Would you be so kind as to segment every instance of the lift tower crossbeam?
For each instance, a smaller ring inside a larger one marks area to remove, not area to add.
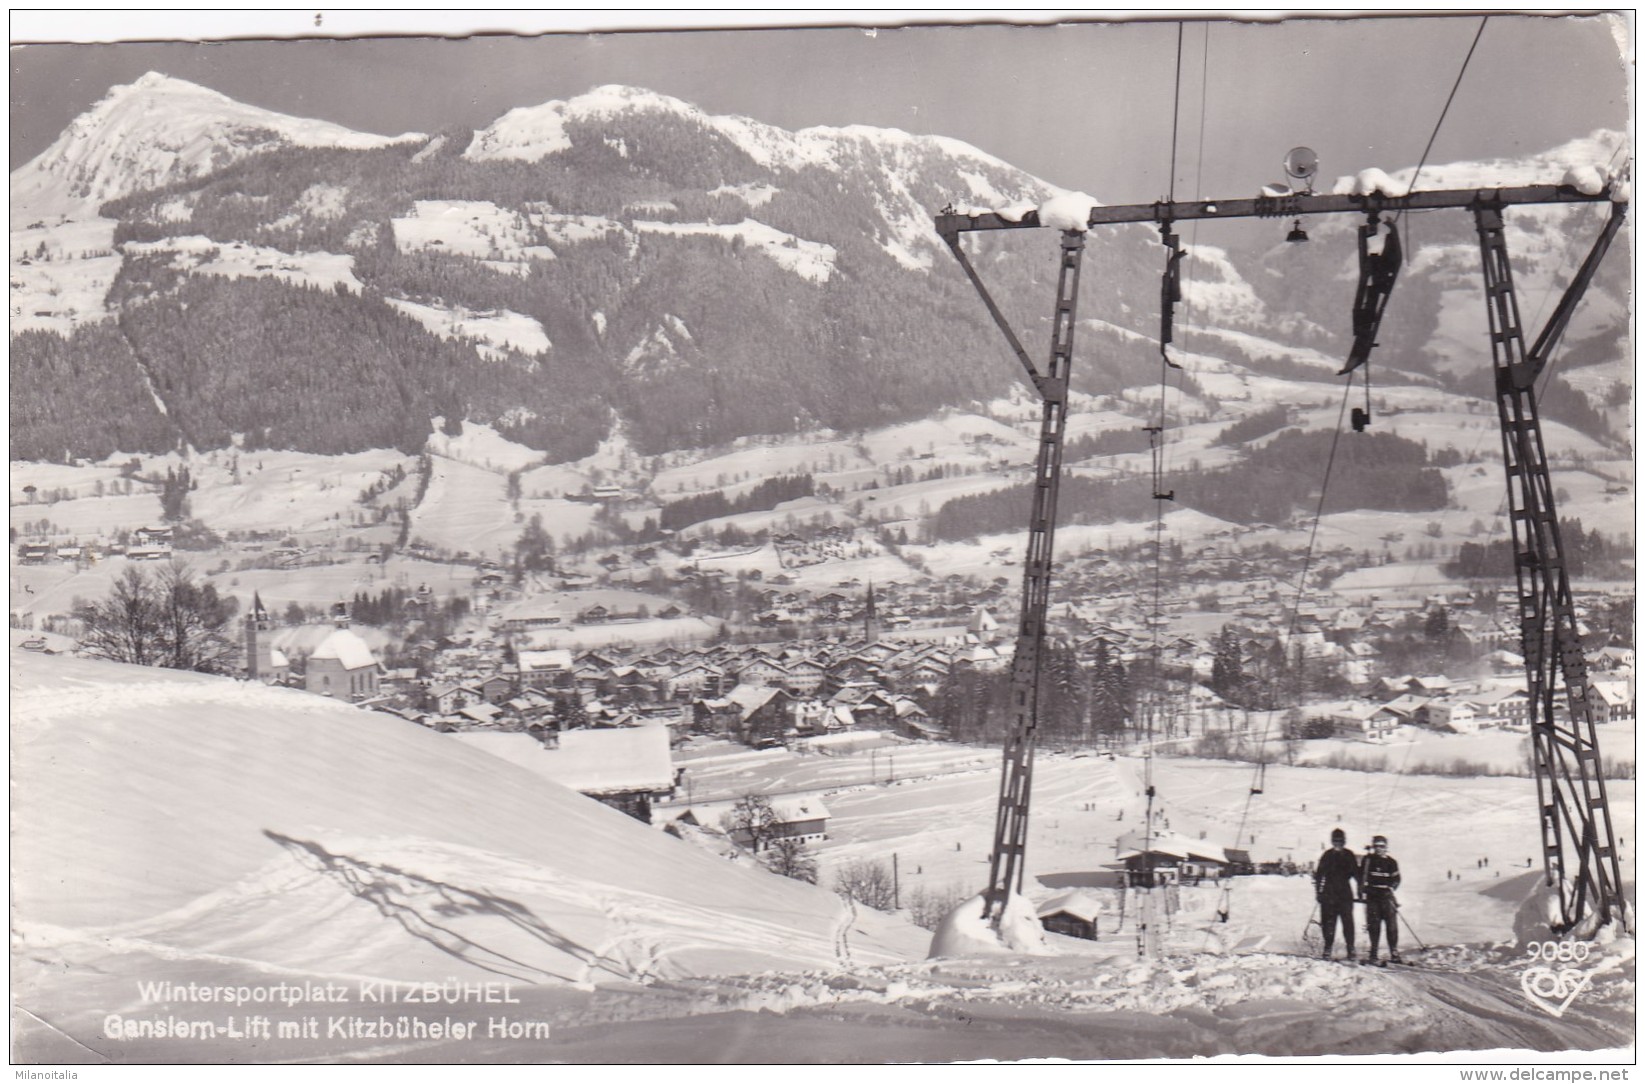
[[[1403,196],[1308,194],[1230,200],[1094,206],[1087,226],[1354,213],[1369,215],[1456,207],[1474,212],[1481,247],[1513,532],[1522,640],[1532,711],[1533,751],[1547,883],[1557,889],[1560,917],[1553,925],[1559,934],[1617,917],[1629,928],[1621,875],[1588,695],[1586,673],[1533,386],[1625,216],[1627,203],[1609,188],[1590,194],[1567,185],[1415,192]],[[1022,605],[1012,672],[1012,730],[1007,736],[985,914],[998,923],[1007,898],[1023,884],[1041,662],[1049,599],[1052,547],[1065,422],[1075,303],[1084,232],[1064,229],[1050,373],[1038,372],[959,246],[964,232],[1040,228],[1039,214],[957,213],[950,208],[935,216],[935,227],[956,257],[1044,400]],[[1503,227],[1503,208],[1526,204],[1574,204],[1611,202],[1612,215],[1540,336],[1527,352],[1513,288]],[[1554,690],[1565,688],[1566,721],[1558,718]]]

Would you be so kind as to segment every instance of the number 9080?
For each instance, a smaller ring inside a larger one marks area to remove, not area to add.
[[[1586,961],[1590,954],[1591,946],[1589,942],[1581,941],[1544,941],[1527,944],[1526,951],[1529,958],[1546,962],[1577,963]]]

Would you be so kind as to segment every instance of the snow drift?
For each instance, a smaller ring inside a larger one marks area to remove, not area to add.
[[[934,932],[928,956],[932,959],[946,957],[971,957],[1010,953],[1049,955],[1051,951],[1033,905],[1022,896],[1013,894],[1008,898],[997,931],[985,914],[986,895],[980,893],[963,902],[945,917]]]
[[[394,717],[341,705],[316,696],[222,679],[13,651],[13,930],[31,953],[65,953],[78,946],[178,960],[243,960],[255,965],[410,981],[497,975],[528,983],[592,983],[918,959],[926,933],[870,910],[851,915],[842,900],[825,890],[775,876],[751,861],[726,862],[483,751]]]

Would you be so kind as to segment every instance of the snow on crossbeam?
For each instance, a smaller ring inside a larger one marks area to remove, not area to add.
[[[1562,203],[1625,202],[1621,185],[1613,185],[1591,194],[1571,185],[1537,185],[1533,186],[1423,191],[1397,197],[1380,193],[1340,193],[1186,202],[1159,202],[1150,204],[1090,206],[1086,226],[1129,223],[1262,217],[1286,217],[1315,214]],[[976,230],[1034,228],[1052,224],[1042,221],[1039,209],[1014,218],[1002,211],[940,213],[934,217],[938,233],[948,236]],[[1082,227],[1065,225],[1060,217],[1055,224],[1062,229]]]

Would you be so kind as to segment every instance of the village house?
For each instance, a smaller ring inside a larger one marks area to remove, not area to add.
[[[1036,913],[1043,928],[1052,933],[1089,940],[1098,940],[1098,923],[1104,911],[1103,904],[1088,892],[1077,889],[1072,889],[1054,895],[1036,908]]]
[[[784,690],[776,687],[739,684],[721,698],[703,698],[694,702],[693,726],[698,730],[707,733],[721,733],[748,744],[779,743],[794,726],[793,698]]]
[[[759,658],[747,663],[736,672],[738,683],[743,685],[782,686],[786,685],[788,674],[787,668],[772,659]]]
[[[774,799],[770,803],[774,818],[763,839],[754,849],[758,851],[768,849],[777,840],[793,840],[803,845],[827,839],[827,823],[831,814],[819,798],[796,799]],[[741,846],[750,848],[754,837],[747,829],[731,827],[735,804],[728,803],[692,805],[677,818],[681,823],[724,831]]]
[[[521,650],[516,652],[519,688],[551,689],[568,687],[573,682],[573,663],[570,651],[563,649],[545,650]]]
[[[1591,715],[1596,724],[1631,721],[1635,719],[1635,699],[1631,682],[1624,680],[1591,681],[1589,688],[1589,698]]]
[[[1435,729],[1449,731],[1460,734],[1474,734],[1481,728],[1475,704],[1469,700],[1460,698],[1441,697],[1430,700],[1426,707],[1429,725]]]
[[[667,696],[677,699],[692,699],[705,696],[718,697],[723,690],[725,675],[723,670],[706,662],[698,661],[681,667],[666,682]]]
[[[424,704],[431,713],[441,716],[454,716],[460,709],[484,700],[478,690],[455,684],[442,683],[431,685],[424,694]]]
[[[1522,689],[1493,689],[1471,694],[1467,698],[1474,707],[1477,720],[1482,727],[1498,727],[1512,729],[1525,728],[1529,701],[1528,694]]]
[[[513,604],[503,610],[500,616],[502,630],[509,633],[517,633],[563,625],[566,619],[556,604],[540,599],[528,599]]]
[[[1377,742],[1385,740],[1399,724],[1398,716],[1383,710],[1383,705],[1367,702],[1359,702],[1349,704],[1330,713],[1329,717],[1335,736],[1345,738]]]
[[[1613,674],[1631,674],[1634,669],[1634,652],[1632,648],[1613,646],[1605,646],[1587,657],[1591,671]]]

